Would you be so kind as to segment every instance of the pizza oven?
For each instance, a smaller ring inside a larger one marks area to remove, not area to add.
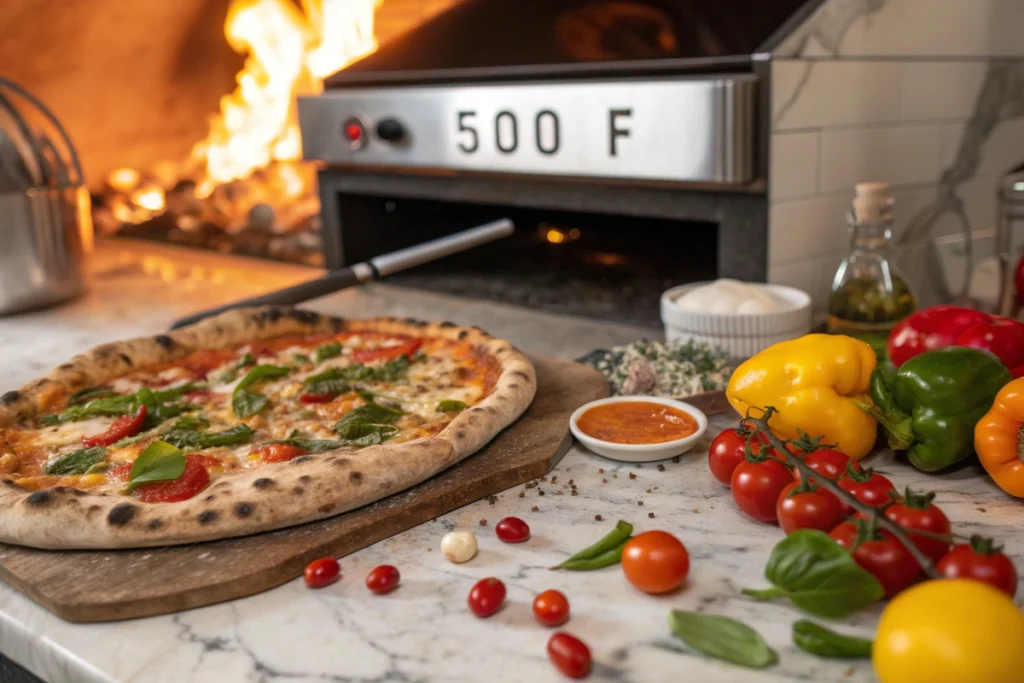
[[[304,158],[324,162],[319,177],[325,263],[335,269],[395,249],[505,216],[518,226],[514,238],[392,276],[393,281],[418,287],[539,307],[658,326],[657,297],[668,286],[717,277],[764,281],[767,276],[767,125],[770,48],[820,3],[800,0],[721,0],[714,3],[691,0],[466,0],[327,79],[323,94],[298,100]]]

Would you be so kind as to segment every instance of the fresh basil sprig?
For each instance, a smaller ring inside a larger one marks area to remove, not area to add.
[[[828,658],[871,658],[873,644],[871,640],[842,635],[808,620],[801,620],[794,623],[792,629],[792,636],[794,644],[805,651],[818,656]]]
[[[102,447],[91,447],[76,450],[48,460],[44,467],[44,473],[48,475],[69,475],[84,474],[92,467],[106,458],[107,450]]]
[[[202,432],[195,429],[185,428],[174,428],[162,436],[163,440],[179,448],[209,448],[244,443],[252,439],[254,431],[247,425],[241,423],[221,432]]]
[[[774,587],[760,590],[744,589],[743,594],[763,601],[781,597],[789,598],[796,606],[815,615],[831,618],[843,617],[884,598],[884,590],[876,578],[857,564],[850,553],[836,543],[826,534],[820,530],[802,529],[789,535],[774,547],[765,570],[765,576]]]
[[[124,492],[129,494],[139,485],[152,482],[178,479],[185,472],[186,460],[182,450],[162,440],[156,440],[146,447],[134,462],[129,477],[129,483]]]
[[[151,427],[166,419],[181,414],[185,407],[169,403],[181,397],[184,393],[200,386],[195,383],[188,383],[167,389],[153,390],[145,387],[132,394],[124,394],[94,398],[82,404],[71,405],[60,413],[39,418],[39,423],[45,425],[53,425],[102,416],[111,416],[134,415],[140,405],[147,405],[147,425]]]
[[[292,370],[288,367],[269,365],[258,365],[250,369],[247,373],[238,383],[233,390],[232,401],[233,409],[237,417],[242,418],[248,417],[261,411],[270,400],[264,395],[250,390],[247,388],[260,381],[277,378],[287,375]]]
[[[446,399],[439,402],[437,406],[437,412],[442,413],[459,412],[468,408],[468,405],[462,401]]]
[[[363,446],[375,445],[383,442],[395,435],[400,430],[391,424],[404,414],[403,411],[374,403],[368,403],[352,410],[341,419],[333,428],[339,435],[346,445]]]
[[[362,364],[354,364],[343,367],[331,368],[305,378],[304,383],[308,392],[318,394],[339,395],[353,390],[354,383],[391,382],[402,378],[406,373],[410,364],[408,357],[402,356],[379,366],[373,367]],[[358,390],[367,391],[363,386]]]
[[[315,357],[317,362],[322,362],[331,358],[337,357],[341,355],[342,347],[338,341],[326,343],[317,348],[315,352]]]
[[[707,655],[742,666],[760,669],[778,663],[777,653],[768,646],[758,632],[739,621],[728,617],[681,610],[672,610],[668,616],[669,625],[674,635],[691,647]]]

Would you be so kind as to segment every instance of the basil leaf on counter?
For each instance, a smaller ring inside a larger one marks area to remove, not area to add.
[[[179,448],[207,448],[245,443],[251,439],[254,432],[248,425],[239,424],[220,432],[201,432],[194,429],[184,428],[175,428],[162,436],[163,440]]]
[[[84,404],[94,399],[109,397],[116,394],[112,387],[104,385],[82,389],[73,393],[69,398],[67,402],[68,406],[79,405]]]
[[[315,352],[315,357],[317,362],[322,362],[329,359],[337,357],[341,355],[342,347],[339,342],[328,342],[317,348]]]
[[[848,615],[884,598],[884,590],[876,578],[857,564],[849,552],[820,530],[802,529],[789,535],[773,548],[764,574],[774,588],[760,590],[744,589],[743,594],[762,601],[781,597],[789,598],[798,608],[822,617],[837,618]]]
[[[758,632],[739,621],[728,617],[672,609],[668,616],[669,625],[674,635],[691,647],[707,655],[749,668],[764,668],[778,663],[778,656],[765,642]]]
[[[44,473],[48,475],[67,475],[84,474],[95,465],[105,459],[108,450],[101,447],[92,447],[73,451],[51,459],[47,461],[44,467]]]
[[[219,383],[229,383],[234,380],[241,369],[255,363],[255,359],[250,353],[246,353],[234,364],[227,370],[222,373],[218,379]]]
[[[872,640],[842,635],[808,620],[801,620],[794,623],[792,629],[792,636],[794,644],[798,647],[812,654],[827,658],[871,658],[873,644]]]
[[[441,413],[458,412],[462,411],[468,408],[467,404],[461,401],[455,400],[441,400],[437,406],[437,412]]]
[[[173,480],[181,477],[185,470],[186,460],[182,450],[164,441],[158,440],[148,445],[136,459],[130,473],[128,486],[124,493],[130,493],[139,485],[151,482]]]
[[[261,411],[269,401],[264,395],[248,390],[250,386],[260,381],[282,377],[290,373],[291,369],[287,367],[268,365],[258,365],[250,369],[247,373],[238,383],[233,391],[232,402],[233,409],[237,417],[242,418],[248,417]]]

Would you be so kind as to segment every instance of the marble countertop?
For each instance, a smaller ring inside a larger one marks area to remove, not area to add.
[[[341,559],[343,580],[325,589],[311,591],[298,579],[260,595],[182,613],[125,622],[86,625],[66,623],[7,586],[0,583],[0,652],[51,683],[289,681],[383,682],[564,681],[546,659],[545,644],[551,632],[535,623],[529,607],[536,593],[551,587],[568,595],[574,615],[565,628],[589,643],[596,661],[592,681],[698,681],[702,683],[800,681],[874,681],[869,663],[828,662],[802,653],[790,643],[790,624],[803,615],[787,605],[755,603],[739,595],[741,586],[763,586],[762,570],[770,549],[782,536],[778,528],[749,521],[733,508],[726,489],[707,476],[704,456],[710,436],[699,449],[676,463],[629,465],[613,463],[574,446],[547,480],[531,490],[520,487],[460,509]],[[76,352],[105,341],[158,332],[183,314],[315,276],[305,269],[122,243],[101,247],[93,260],[90,293],[63,307],[0,319],[0,391],[14,388]],[[477,324],[529,350],[568,357],[642,336],[649,331],[378,285],[338,293],[313,303],[310,308],[345,315],[397,314]],[[633,589],[616,568],[587,573],[554,573],[546,568],[606,533],[617,518],[633,522],[638,530],[663,529],[678,535],[690,550],[692,569],[686,587],[676,594],[652,598]],[[1021,505],[1000,494],[978,470],[966,469],[942,478],[929,477],[883,458],[876,466],[889,472],[897,485],[937,489],[939,501],[959,530],[999,536],[1019,565],[1024,565],[1024,532],[1013,528]],[[764,671],[750,671],[698,656],[670,636],[665,617],[671,608],[704,610],[739,618],[757,629],[780,654],[780,664]],[[464,602],[472,583],[486,576],[500,577],[508,587],[508,605],[486,621],[470,616]],[[451,529],[471,530],[479,537],[480,553],[466,565],[449,564],[437,548],[442,534]],[[403,575],[400,589],[386,596],[373,596],[362,582],[370,568],[385,562],[397,566]],[[520,516],[532,526],[532,540],[520,546],[505,546],[494,537],[493,524],[506,515]],[[876,607],[843,622],[848,633],[870,634],[880,611]],[[580,493],[572,498],[564,487],[571,478]],[[720,427],[732,418],[715,418]]]

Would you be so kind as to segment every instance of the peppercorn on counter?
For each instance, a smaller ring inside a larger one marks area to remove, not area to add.
[[[875,682],[870,660],[828,660],[807,653],[793,645],[793,624],[808,617],[786,602],[758,602],[742,595],[741,588],[765,588],[765,563],[783,533],[745,517],[731,502],[728,490],[708,473],[707,450],[711,438],[738,418],[716,415],[701,446],[677,460],[631,465],[609,461],[574,446],[550,475],[466,507],[340,559],[340,579],[313,591],[300,578],[257,596],[167,616],[100,624],[71,624],[60,620],[5,584],[0,584],[0,652],[13,663],[0,665],[1,680],[159,683],[179,682],[368,680],[543,682],[565,680],[549,661],[545,648],[555,629],[536,622],[530,607],[537,595],[553,589],[569,597],[569,621],[561,628],[587,643],[594,661],[590,681],[778,682],[796,680]],[[37,375],[56,360],[105,341],[160,331],[182,314],[306,278],[310,272],[288,266],[260,265],[259,279],[232,274],[249,266],[241,259],[211,256],[182,269],[149,246],[139,253],[122,243],[116,250],[102,245],[93,265],[90,293],[70,306],[0,319],[4,391]],[[596,347],[608,348],[650,335],[650,331],[411,291],[380,285],[341,293],[315,303],[318,310],[349,316],[416,314],[477,324],[513,341],[523,349],[574,358]],[[900,487],[939,491],[939,502],[960,533],[996,536],[1017,565],[1024,563],[1024,533],[1019,524],[1020,503],[1002,493],[978,465],[935,477],[882,454],[869,462]],[[656,598],[639,591],[617,566],[594,567],[605,551],[621,547],[622,521],[636,533],[661,530],[675,535],[689,551],[689,573],[681,589]],[[741,668],[700,654],[672,635],[693,626],[677,613],[698,611],[738,619],[758,632],[779,661],[761,670]],[[501,579],[507,592],[501,610],[481,620],[466,601],[471,588],[492,576]],[[882,609],[878,604],[832,626],[849,636],[872,637]],[[458,565],[446,559],[441,540],[450,532],[473,534],[476,553]],[[393,565],[402,574],[398,588],[377,594],[363,580],[378,565]],[[506,517],[520,518],[529,528],[495,528]],[[548,569],[565,562],[583,564],[582,571]],[[801,627],[804,640],[818,632]]]

